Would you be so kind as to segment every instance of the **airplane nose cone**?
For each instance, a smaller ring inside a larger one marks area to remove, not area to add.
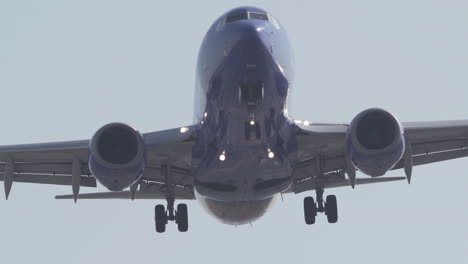
[[[263,31],[264,27],[261,26],[256,23],[251,23],[249,20],[249,23],[243,23],[240,27],[240,29],[244,35],[257,35]]]
[[[265,34],[264,30],[265,32],[265,28],[263,24],[264,23],[256,23],[249,21],[246,23],[240,23],[237,27],[236,33],[240,36],[247,37],[258,37],[260,38],[267,34]]]
[[[252,50],[256,50],[268,48],[270,46],[269,41],[269,37],[265,30],[263,23],[255,23],[251,21],[246,21],[248,22],[242,23],[242,22],[236,25],[232,28],[232,32],[234,33],[235,37],[234,46],[239,45],[243,46],[244,49]]]

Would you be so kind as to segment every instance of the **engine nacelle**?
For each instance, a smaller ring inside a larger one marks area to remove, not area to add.
[[[145,167],[145,148],[142,135],[135,129],[125,124],[119,123],[111,123],[101,128],[95,133],[90,142],[90,148],[89,169],[98,181],[107,188],[112,191],[120,191],[130,186],[141,178]]]
[[[405,140],[402,125],[396,117],[387,111],[376,108],[372,108],[364,111],[358,114],[352,121],[349,128],[347,138],[347,150],[350,158],[355,167],[364,173],[372,177],[381,176],[394,167],[396,163],[400,160],[405,150]]]

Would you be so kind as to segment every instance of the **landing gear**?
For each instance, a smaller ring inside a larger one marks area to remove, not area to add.
[[[185,204],[178,204],[176,214],[176,220],[175,220],[178,226],[178,230],[181,232],[186,232],[188,229],[188,216],[187,205]]]
[[[309,196],[304,198],[304,215],[306,224],[309,225],[314,224],[316,220],[317,211],[316,209],[316,205],[313,197],[312,197]]]
[[[306,224],[310,225],[315,223],[316,217],[319,212],[327,214],[327,219],[329,223],[336,223],[338,219],[337,202],[335,195],[331,195],[327,196],[325,202],[323,199],[323,192],[324,192],[322,188],[318,188],[316,192],[318,193],[316,198],[317,202],[315,202],[313,198],[309,196],[304,198],[304,215]]]
[[[161,168],[161,172],[164,176],[165,180],[167,207],[167,211],[163,205],[156,205],[155,210],[155,220],[156,232],[161,233],[165,232],[167,223],[170,221],[172,221],[176,223],[180,232],[186,232],[188,229],[188,214],[187,205],[182,203],[177,205],[177,210],[175,210],[174,205],[175,201],[174,186],[169,175],[170,175],[170,166],[164,164]]]
[[[336,223],[338,219],[337,200],[335,195],[330,195],[326,197],[325,210],[326,216],[327,214],[327,219],[329,223]]]
[[[161,233],[165,232],[166,228],[166,225],[168,221],[167,216],[165,209],[163,205],[156,205],[155,210],[155,218],[156,232]]]
[[[180,232],[186,232],[188,229],[188,212],[186,204],[178,204],[177,209],[178,210],[174,210],[173,204],[173,200],[172,202],[168,202],[167,211],[165,209],[164,205],[156,205],[155,210],[155,220],[156,232],[161,233],[165,232],[167,223],[170,221],[174,221],[177,225]]]

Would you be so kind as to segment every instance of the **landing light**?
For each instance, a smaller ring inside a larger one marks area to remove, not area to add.
[[[180,129],[180,133],[185,133],[189,131],[189,128],[185,127],[181,127]]]
[[[204,118],[206,118],[208,114],[206,113],[208,112],[204,112]]]
[[[226,157],[225,154],[221,154],[219,157],[220,161],[225,161]]]
[[[251,120],[250,123],[251,126],[254,126],[255,125],[255,121],[253,120]]]
[[[274,158],[275,156],[274,152],[272,152],[270,148],[267,148],[267,150],[268,154],[267,154],[270,159]]]
[[[226,157],[226,153],[225,155],[226,151],[224,150],[223,150],[219,157],[220,162],[221,161],[225,161]]]
[[[310,122],[309,121],[305,121],[302,123],[306,126],[309,126],[310,124]]]

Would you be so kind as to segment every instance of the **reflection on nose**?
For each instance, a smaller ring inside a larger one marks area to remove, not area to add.
[[[245,35],[257,35],[262,31],[263,27],[262,27],[256,23],[253,23],[249,21],[250,22],[244,23],[241,27],[241,33],[243,33]]]
[[[268,42],[268,38],[267,34],[263,30],[263,26],[256,23],[251,23],[250,21],[237,26],[235,30],[235,35],[237,35],[237,43],[246,46],[250,48],[261,48],[269,46]]]
[[[263,33],[265,26],[263,23],[260,23],[252,21],[247,21],[243,23],[239,25],[238,24],[237,30],[238,34],[246,36],[259,35],[265,34]]]

